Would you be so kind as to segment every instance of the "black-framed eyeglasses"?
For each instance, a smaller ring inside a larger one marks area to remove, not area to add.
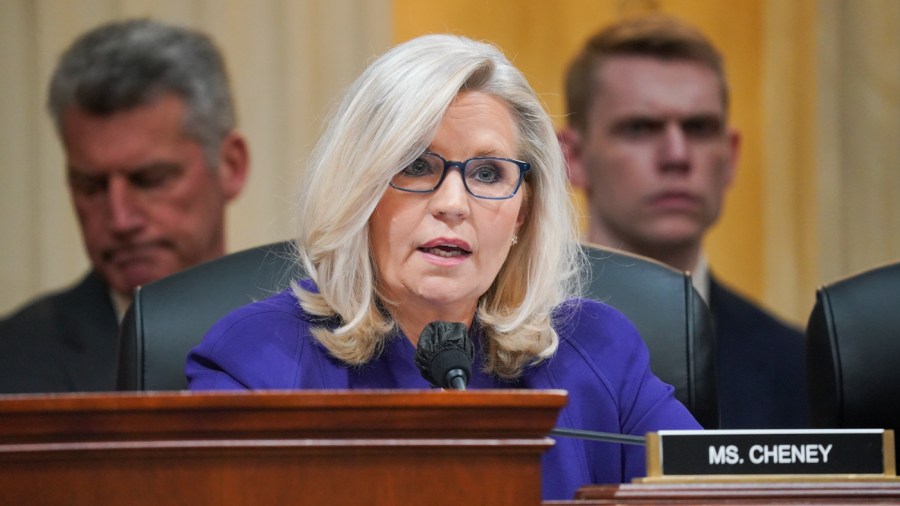
[[[449,161],[434,152],[425,152],[393,177],[390,184],[395,189],[416,193],[429,193],[438,189],[444,180],[449,169],[456,168],[460,170],[464,185],[468,193],[478,198],[496,200],[509,199],[517,193],[524,175],[531,168],[529,163],[508,158],[492,157],[474,157],[464,161]]]

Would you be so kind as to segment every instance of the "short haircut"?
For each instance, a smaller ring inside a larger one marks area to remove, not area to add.
[[[669,61],[688,61],[697,63],[711,69],[719,79],[723,106],[723,110],[728,111],[728,88],[721,55],[707,37],[694,27],[679,19],[663,15],[648,15],[623,19],[592,36],[569,65],[565,82],[568,123],[577,129],[585,130],[587,126],[587,116],[597,90],[598,70],[608,58],[620,56],[637,56]]]
[[[564,161],[551,120],[524,77],[495,46],[458,36],[429,34],[398,45],[371,64],[351,86],[332,115],[304,173],[296,211],[299,222],[298,248],[300,260],[319,289],[316,294],[295,285],[293,290],[307,313],[339,321],[338,328],[317,328],[313,335],[337,358],[351,365],[365,364],[380,352],[384,340],[395,325],[389,315],[390,303],[379,296],[379,286],[369,241],[369,219],[395,174],[427,149],[448,107],[459,93],[469,91],[485,92],[508,106],[517,130],[519,144],[517,157],[532,164],[521,189],[528,215],[493,284],[479,301],[476,318],[486,337],[486,371],[502,378],[516,378],[525,367],[551,356],[560,341],[552,326],[551,312],[559,303],[580,292],[579,277],[581,262],[572,204],[568,194]]]
[[[165,94],[174,94],[185,100],[185,133],[202,145],[208,167],[217,167],[220,143],[235,126],[235,113],[226,68],[221,54],[209,37],[199,32],[150,20],[140,19],[114,22],[102,25],[82,35],[62,54],[50,82],[47,105],[58,132],[62,133],[62,118],[66,107],[75,106],[92,115],[105,116],[150,104]]]

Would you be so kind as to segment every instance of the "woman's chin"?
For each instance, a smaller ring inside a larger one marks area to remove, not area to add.
[[[439,312],[445,312],[450,314],[462,311],[469,312],[473,312],[477,304],[480,295],[477,290],[471,288],[465,289],[461,287],[456,287],[451,283],[444,282],[433,286],[420,286],[416,292],[416,296],[420,301],[422,306],[430,307]]]

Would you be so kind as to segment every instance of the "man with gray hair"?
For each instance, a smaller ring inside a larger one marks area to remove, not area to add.
[[[235,113],[224,60],[213,42],[202,33],[149,20],[130,20],[105,24],[82,35],[62,54],[49,86],[48,107],[65,152],[67,182],[92,270],[74,287],[38,298],[0,322],[0,392],[102,391],[115,389],[118,323],[136,287],[224,254],[224,207],[242,191],[248,171],[248,152],[245,138],[235,130]]]

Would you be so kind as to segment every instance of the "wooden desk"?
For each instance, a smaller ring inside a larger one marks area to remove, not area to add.
[[[195,394],[186,393],[30,396],[0,396],[0,504],[33,505],[118,505],[289,504],[406,505],[539,504],[541,495],[540,455],[553,443],[547,436],[567,398],[562,391],[397,392],[332,392]]]
[[[546,501],[545,506],[579,505],[584,506],[615,505],[684,505],[697,506],[720,505],[841,505],[863,504],[874,505],[900,505],[900,483],[893,481],[862,481],[858,482],[772,482],[652,484],[596,485],[580,488],[576,501]]]
[[[448,392],[330,392],[203,394],[176,393],[28,396],[0,396],[0,505],[283,505],[540,505],[540,455],[553,443],[546,437],[567,397],[561,392],[508,391]],[[597,485],[582,488],[578,500],[544,502],[544,506],[579,505],[844,504],[900,504],[900,485],[894,482],[818,483],[721,483]]]

